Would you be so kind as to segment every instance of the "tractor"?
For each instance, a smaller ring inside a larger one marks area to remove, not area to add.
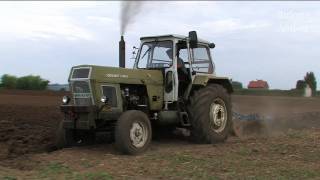
[[[64,116],[57,132],[56,142],[58,147],[74,146],[78,143],[93,140],[96,134],[104,132],[111,134],[117,150],[124,154],[135,155],[147,151],[154,133],[166,133],[175,128],[182,128],[188,130],[190,139],[198,143],[217,143],[225,141],[232,128],[231,94],[233,90],[229,79],[225,77],[220,77],[215,74],[215,68],[210,49],[214,48],[215,44],[198,38],[196,31],[190,31],[188,36],[176,35],[165,35],[141,37],[141,44],[136,53],[134,64],[133,68],[125,68],[125,42],[122,35],[119,44],[119,67],[111,67],[91,65],[81,65],[72,67],[68,80],[71,92],[70,96],[64,96],[60,108]]]

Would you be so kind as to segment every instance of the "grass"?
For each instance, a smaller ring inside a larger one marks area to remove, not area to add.
[[[293,167],[287,168],[289,167],[282,167],[284,168],[279,168],[278,172],[277,170],[278,178],[281,179],[309,179],[319,177],[320,173],[318,171],[304,168],[302,167],[297,167],[291,168]]]
[[[207,153],[199,153],[190,151],[186,152],[182,151],[171,154],[161,154],[157,155],[153,154],[152,161],[159,161],[159,159],[166,161],[161,169],[160,173],[163,178],[183,179],[187,177],[189,179],[261,179],[310,179],[320,177],[320,171],[318,171],[317,166],[311,165],[319,163],[320,157],[320,148],[318,151],[318,145],[314,143],[302,143],[311,138],[311,135],[304,131],[291,130],[286,135],[272,139],[268,139],[264,141],[254,141],[251,143],[241,144],[237,144],[236,147],[226,150],[226,147],[222,148],[212,148],[213,153],[211,156],[210,151],[204,151]]]
[[[66,166],[61,163],[57,162],[53,162],[55,163],[50,163],[46,166],[45,167],[40,169],[39,174],[40,174],[40,178],[57,178],[59,177],[68,175],[68,176],[72,175],[72,172],[70,168]]]
[[[5,176],[0,179],[5,180],[17,180],[17,178],[15,177],[9,176]]]
[[[56,179],[85,180],[110,180],[114,178],[109,174],[105,172],[90,172],[80,173],[73,170],[67,166],[61,163],[57,162],[52,162],[54,163],[50,163],[39,171],[39,177],[42,179],[52,179],[52,180]]]
[[[76,180],[109,180],[113,179],[113,177],[107,173],[103,172],[90,172],[86,173],[80,174],[75,175],[73,179]]]
[[[85,168],[90,168],[96,166],[94,165],[98,163],[96,163],[88,160],[84,160],[80,162],[80,165]]]
[[[238,149],[237,154],[239,154],[241,156],[246,156],[250,155],[251,151],[249,148],[245,147],[239,147],[239,151]]]
[[[177,155],[173,155],[171,158],[173,159],[171,159],[172,163],[177,164],[193,163],[194,163],[199,160],[193,157],[193,156],[186,154],[175,154]]]
[[[117,157],[120,155],[114,155],[102,156],[99,159],[87,157],[82,161],[68,161],[68,163],[51,162],[40,169],[38,179],[59,179],[82,180],[109,180],[114,178],[133,178],[138,179],[145,178],[155,179],[159,178],[164,179],[262,179],[316,179],[320,177],[319,165],[320,159],[320,150],[319,131],[308,130],[308,131],[291,130],[280,136],[263,139],[254,138],[238,141],[232,141],[228,143],[216,145],[201,145],[172,147],[173,149],[168,150],[150,151],[145,154],[134,157]],[[103,164],[107,166],[99,166]]]
[[[168,155],[160,155],[162,158],[168,162],[167,166],[161,169],[162,174],[166,177],[177,177],[177,179],[185,177],[187,177],[190,179],[217,179],[212,175],[210,174],[205,171],[209,166],[210,163],[213,166],[217,165],[216,163],[208,161],[207,159],[200,157],[196,157],[190,154],[186,153],[174,153],[176,154]]]
[[[286,132],[286,134],[289,138],[296,139],[300,139],[305,137],[306,136],[305,132],[301,131],[289,130]]]
[[[303,97],[304,91],[302,90],[294,90],[296,89],[290,90],[286,90],[268,89],[235,89],[233,94],[238,95],[246,95],[263,96],[277,96],[294,97]],[[314,97],[319,98],[320,98],[320,91],[317,91]]]
[[[303,90],[281,90],[263,89],[236,89],[234,92],[235,95],[248,95],[265,96],[280,96],[297,97],[302,97],[303,93]]]

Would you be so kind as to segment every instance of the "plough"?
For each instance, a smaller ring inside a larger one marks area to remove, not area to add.
[[[266,126],[273,118],[270,116],[263,116],[257,113],[247,114],[242,114],[237,112],[233,112],[233,132],[235,135],[240,137],[241,136],[252,134],[264,134],[267,132],[267,128]]]

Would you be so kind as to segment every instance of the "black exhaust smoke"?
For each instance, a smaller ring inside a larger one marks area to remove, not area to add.
[[[119,67],[125,68],[125,43],[124,38],[125,37],[121,36],[121,40],[119,42]]]

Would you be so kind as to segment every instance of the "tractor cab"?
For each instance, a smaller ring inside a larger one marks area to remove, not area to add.
[[[151,36],[141,37],[141,44],[134,66],[135,69],[160,69],[163,73],[165,82],[165,99],[168,101],[177,101],[179,97],[184,96],[191,85],[195,75],[200,74],[214,74],[214,66],[210,52],[210,48],[214,48],[214,44],[204,40],[198,39],[195,31],[190,31],[189,36],[173,35]]]

